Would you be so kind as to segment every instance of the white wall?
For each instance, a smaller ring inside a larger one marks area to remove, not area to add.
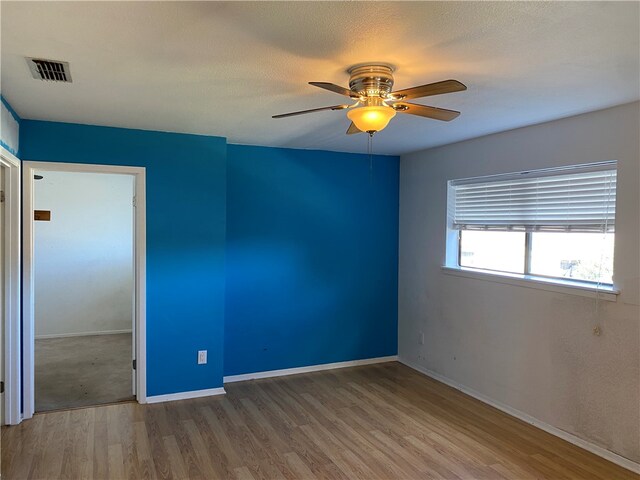
[[[507,406],[637,462],[640,461],[640,179],[639,128],[640,104],[636,103],[466,141],[403,156],[400,166],[399,339],[399,357],[415,366],[429,370]],[[619,161],[614,279],[621,292],[616,303],[565,294],[448,275],[441,270],[445,257],[447,180],[452,179],[614,159]],[[594,325],[601,325],[601,337],[593,334]],[[425,332],[425,344],[419,345],[419,332]]]
[[[3,100],[0,104],[0,144],[8,150],[14,155],[17,155],[19,147],[19,123],[5,104]]]
[[[45,177],[35,182],[35,209],[51,210],[51,221],[36,221],[34,249],[35,273],[35,325],[36,337],[131,330],[133,305],[133,177],[126,175],[56,172],[37,172]]]

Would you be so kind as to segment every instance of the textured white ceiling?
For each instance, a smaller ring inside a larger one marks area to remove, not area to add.
[[[366,151],[366,135],[345,136],[349,124],[344,111],[330,111],[286,119],[270,119],[272,114],[342,103],[344,97],[307,85],[307,81],[327,81],[348,86],[347,66],[366,61],[385,61],[398,67],[395,76],[397,89],[452,78],[465,82],[469,90],[416,101],[463,112],[460,118],[448,123],[399,114],[374,140],[374,152],[398,154],[637,100],[640,96],[639,2],[379,2],[1,2],[1,91],[20,116],[24,118],[225,136],[232,143],[362,152]],[[24,56],[70,61],[73,84],[54,84],[32,79]]]

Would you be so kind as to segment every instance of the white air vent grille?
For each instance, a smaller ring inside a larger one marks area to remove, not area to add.
[[[27,62],[33,77],[35,79],[58,82],[66,82],[68,83],[72,82],[68,62],[56,61],[43,59],[27,58]]]

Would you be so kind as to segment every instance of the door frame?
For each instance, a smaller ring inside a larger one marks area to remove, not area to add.
[[[136,352],[136,400],[140,403],[146,403],[146,194],[145,190],[146,178],[146,169],[142,167],[48,162],[23,161],[23,273],[23,376],[24,380],[23,395],[23,419],[32,418],[35,408],[35,363],[34,359],[35,341],[34,308],[34,264],[33,260],[34,232],[32,219],[34,214],[34,171],[45,171],[87,173],[122,174],[135,176],[133,201],[135,226],[134,231],[134,253],[135,268],[134,291],[135,297],[134,316]]]
[[[2,233],[5,237],[5,260],[4,283],[5,297],[4,314],[5,318],[4,333],[4,370],[5,392],[4,397],[5,423],[11,425],[21,423],[21,372],[20,368],[21,350],[21,269],[20,265],[21,253],[21,164],[19,159],[12,154],[4,147],[0,146],[0,165],[8,170],[5,180],[5,220],[2,226]]]

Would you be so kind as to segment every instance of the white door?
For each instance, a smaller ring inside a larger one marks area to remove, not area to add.
[[[0,165],[0,260],[0,314],[1,318],[0,327],[0,378],[3,387],[0,396],[0,425],[5,425],[5,400],[4,396],[5,374],[4,343],[4,334],[6,322],[5,273],[6,272],[5,251],[6,240],[5,239],[6,232],[5,223],[6,188],[5,184],[6,172],[6,167]]]

